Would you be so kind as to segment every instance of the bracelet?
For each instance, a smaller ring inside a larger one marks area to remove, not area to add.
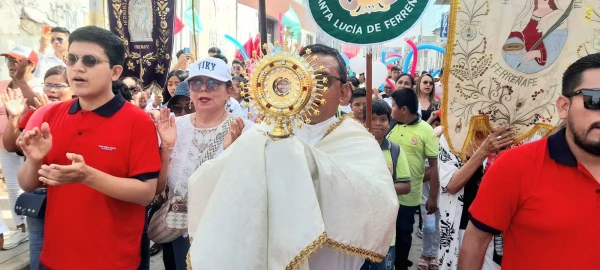
[[[173,151],[174,147],[165,147],[161,146],[160,149],[164,151]]]

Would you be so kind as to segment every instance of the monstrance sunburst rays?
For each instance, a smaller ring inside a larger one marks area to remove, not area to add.
[[[304,56],[300,56],[298,48],[287,48],[281,45],[266,44],[262,47],[267,49],[267,54],[256,61],[248,84],[240,84],[244,97],[249,99],[259,113],[257,123],[261,122],[274,127],[268,134],[274,139],[286,138],[293,134],[293,127],[311,123],[310,116],[321,114],[317,106],[326,102],[321,93],[328,91],[328,77],[319,74],[326,68],[322,66],[316,66],[317,57],[308,48]]]

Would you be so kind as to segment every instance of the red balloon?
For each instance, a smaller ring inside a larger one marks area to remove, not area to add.
[[[53,102],[48,104],[47,104],[37,109],[29,119],[26,125],[25,130],[30,130],[34,128],[35,127],[40,127],[43,122],[44,115],[45,115],[47,111],[60,102]]]

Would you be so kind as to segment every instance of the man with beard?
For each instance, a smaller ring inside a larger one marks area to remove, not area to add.
[[[600,53],[581,58],[567,69],[563,77],[562,94],[557,101],[557,108],[561,119],[567,122],[566,127],[547,138],[512,149],[502,154],[485,175],[481,184],[478,195],[470,208],[470,220],[459,255],[458,270],[481,269],[487,247],[494,234],[504,233],[504,245],[502,269],[597,269],[600,256],[596,242],[590,238],[600,234],[600,155]]]

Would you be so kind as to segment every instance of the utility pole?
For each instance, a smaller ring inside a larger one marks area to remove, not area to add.
[[[262,51],[264,56],[266,53],[266,49],[262,47],[262,44],[266,44],[268,42],[267,39],[267,29],[266,8],[266,0],[259,0],[259,18],[260,40]]]

